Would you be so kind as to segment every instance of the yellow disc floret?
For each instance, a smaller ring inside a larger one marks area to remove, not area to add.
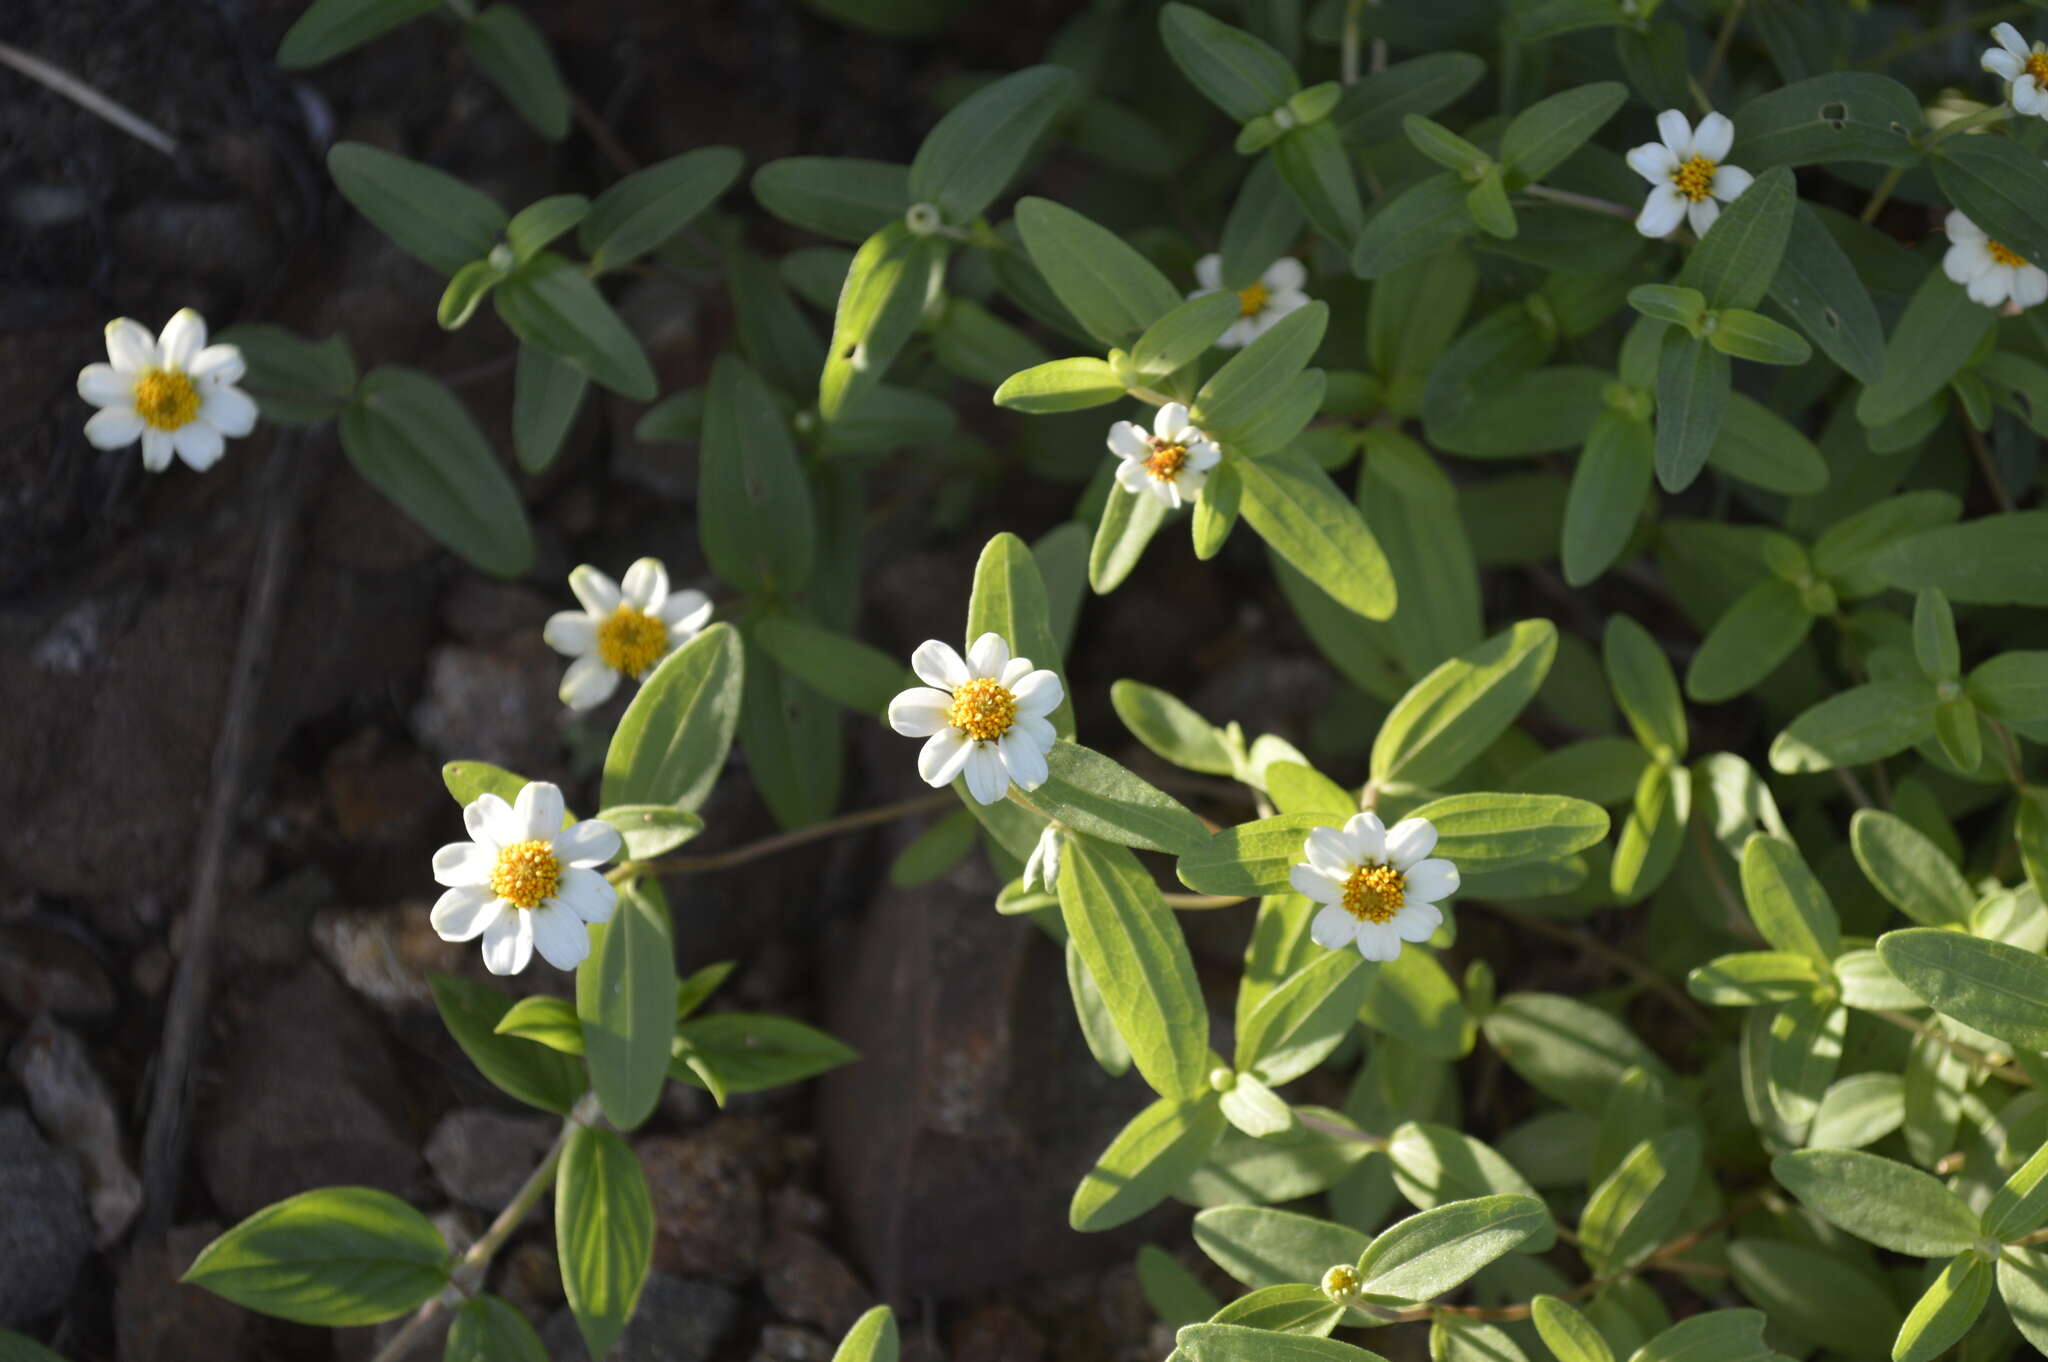
[[[531,910],[556,894],[560,884],[561,867],[550,841],[529,840],[508,845],[501,849],[491,875],[490,886],[494,895],[519,908]]]
[[[1402,873],[1387,865],[1369,865],[1356,868],[1344,883],[1340,905],[1355,918],[1363,922],[1382,924],[1390,921],[1405,902],[1405,878]]]
[[[2000,242],[1986,239],[1985,250],[1997,264],[2012,268],[2021,268],[2029,263],[2025,258]]]
[[[1673,176],[1673,184],[1680,194],[1694,202],[1705,200],[1710,196],[1717,172],[1717,163],[1701,155],[1695,155],[1678,167]]]
[[[132,398],[135,411],[149,427],[163,431],[175,431],[196,419],[202,401],[197,387],[189,376],[179,371],[153,367],[142,371],[133,384]]]
[[[653,668],[668,651],[668,631],[664,621],[623,602],[597,626],[597,648],[599,657],[606,665],[623,674],[637,679]]]
[[[1265,308],[1270,296],[1270,289],[1262,282],[1256,282],[1238,292],[1241,316],[1247,318],[1256,316]]]
[[[2039,85],[2048,87],[2048,50],[2043,50],[2038,43],[2025,62],[2025,73],[2033,76]]]
[[[971,740],[985,742],[998,740],[1014,724],[1017,704],[1011,692],[992,678],[975,678],[956,688],[947,711],[947,723],[964,733]]]
[[[1187,449],[1183,444],[1166,441],[1155,437],[1151,442],[1154,453],[1144,462],[1144,468],[1154,480],[1164,482],[1172,481],[1178,476],[1187,457]]]

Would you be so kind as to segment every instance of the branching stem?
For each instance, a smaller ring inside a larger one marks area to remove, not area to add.
[[[869,809],[856,811],[721,852],[696,856],[676,856],[621,863],[606,874],[614,884],[641,874],[662,875],[704,873],[736,867],[815,840],[933,810],[956,801],[951,791],[945,790]]]

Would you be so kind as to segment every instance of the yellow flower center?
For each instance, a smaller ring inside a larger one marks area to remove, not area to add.
[[[501,849],[489,881],[493,894],[519,908],[531,910],[556,894],[560,884],[561,868],[550,841],[530,840],[509,845]]]
[[[622,602],[597,628],[598,656],[608,667],[638,680],[662,659],[668,649],[668,632],[663,620]]]
[[[2025,73],[2032,75],[2039,84],[2048,86],[2048,51],[2037,45],[2025,62]]]
[[[1673,176],[1674,185],[1680,193],[1693,202],[1698,202],[1708,198],[1715,180],[1717,164],[1713,161],[1697,154],[1678,167]]]
[[[1249,318],[1258,315],[1269,301],[1270,291],[1262,282],[1257,282],[1237,292],[1240,302],[1241,316]]]
[[[2024,257],[1998,241],[1987,239],[1985,244],[1987,253],[2000,265],[2015,268],[2025,267],[2028,263]]]
[[[1373,865],[1356,868],[1346,881],[1342,890],[1341,906],[1355,918],[1363,922],[1382,924],[1390,921],[1405,902],[1405,876],[1387,865]]]
[[[1154,452],[1143,464],[1147,472],[1155,481],[1168,482],[1177,478],[1187,458],[1187,450],[1184,444],[1172,443],[1155,437],[1150,441]]]
[[[164,431],[175,431],[196,419],[201,403],[199,392],[189,376],[178,371],[152,367],[141,372],[132,389],[132,400],[136,412],[149,427]]]
[[[977,677],[956,688],[947,712],[947,723],[976,742],[996,741],[1014,724],[1017,703],[1011,692],[994,679]]]

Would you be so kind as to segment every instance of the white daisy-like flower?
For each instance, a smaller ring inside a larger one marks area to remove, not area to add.
[[[2019,114],[2048,118],[2048,43],[2037,41],[2029,46],[2012,23],[1999,23],[1991,32],[1998,46],[1984,53],[1981,62],[1982,68],[1999,76],[2006,84],[2006,99]]]
[[[1397,959],[1403,942],[1425,941],[1444,920],[1437,903],[1457,892],[1461,876],[1451,861],[1429,857],[1438,837],[1431,822],[1409,817],[1388,830],[1376,813],[1362,812],[1350,818],[1341,829],[1319,828],[1310,832],[1303,847],[1307,862],[1294,865],[1289,879],[1294,890],[1324,905],[1311,922],[1311,938],[1331,950],[1354,943],[1365,959],[1386,962]]]
[[[456,943],[481,937],[485,967],[496,975],[521,973],[535,951],[557,969],[572,970],[589,955],[587,924],[609,921],[617,902],[614,888],[597,869],[620,852],[621,836],[607,823],[592,819],[564,827],[564,800],[557,785],[537,781],[523,786],[512,805],[487,792],[463,809],[470,841],[442,846],[433,857],[434,878],[447,889],[432,908],[430,922],[439,937]]]
[[[1282,318],[1312,301],[1302,290],[1307,278],[1306,268],[1295,258],[1282,257],[1269,266],[1255,283],[1236,291],[1240,302],[1240,316],[1215,343],[1217,348],[1232,349],[1246,347]],[[1192,298],[1223,291],[1221,254],[1211,253],[1196,262],[1195,273],[1199,287],[1188,295]]]
[[[1944,224],[1951,243],[1943,258],[1943,271],[1951,280],[1964,286],[1972,300],[1988,307],[2002,308],[2009,302],[2021,309],[2048,301],[2048,272],[1988,236],[1960,211],[1950,211]]]
[[[543,639],[558,652],[574,658],[560,684],[559,696],[572,710],[585,711],[600,705],[614,693],[622,676],[640,680],[677,648],[703,630],[714,609],[708,597],[693,588],[671,593],[665,566],[651,556],[632,563],[621,584],[590,565],[580,565],[569,575],[569,585],[584,610],[557,612],[545,625]]]
[[[167,468],[175,455],[195,471],[203,471],[221,459],[227,439],[249,435],[259,415],[254,401],[236,386],[247,368],[238,346],[208,343],[206,322],[188,307],[175,314],[157,337],[136,321],[119,317],[105,328],[110,363],[94,363],[81,370],[76,385],[81,397],[100,409],[84,426],[88,441],[101,450],[116,450],[140,440],[145,468],[153,473]]]
[[[1171,510],[1195,500],[1206,480],[1207,474],[1221,459],[1221,450],[1202,430],[1190,424],[1188,407],[1176,401],[1163,404],[1156,414],[1151,435],[1129,420],[1115,422],[1106,438],[1109,450],[1122,460],[1115,472],[1117,484],[1128,493],[1148,492]]]
[[[1722,204],[1734,201],[1754,180],[1747,171],[1723,163],[1733,143],[1734,124],[1721,113],[1708,113],[1695,129],[1680,110],[1663,111],[1656,120],[1661,141],[1639,145],[1627,153],[1626,163],[1653,186],[1635,226],[1645,237],[1662,238],[1688,220],[1695,234],[1704,235],[1718,217]]]
[[[1046,893],[1057,893],[1065,829],[1058,822],[1049,822],[1042,831],[1025,865],[1021,881],[1026,889],[1040,884]]]
[[[1030,792],[1048,778],[1047,754],[1057,738],[1048,716],[1063,700],[1063,687],[1054,671],[1034,668],[1028,658],[1012,657],[1006,640],[991,632],[982,635],[970,645],[965,659],[942,641],[928,640],[913,653],[912,670],[928,685],[902,691],[890,702],[889,725],[902,736],[928,739],[919,755],[919,774],[928,784],[941,789],[964,772],[969,792],[982,805],[1004,800],[1011,782]]]

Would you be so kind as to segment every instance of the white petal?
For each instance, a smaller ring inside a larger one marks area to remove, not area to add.
[[[129,373],[136,373],[156,365],[156,338],[139,323],[127,318],[119,318],[107,325],[106,338],[109,357],[115,369]]]
[[[1442,911],[1432,903],[1418,903],[1405,904],[1387,924],[1402,940],[1417,943],[1427,941],[1443,922]]]
[[[1981,237],[1976,239],[1955,239],[1943,255],[1942,266],[1944,274],[1955,283],[1967,285],[1993,266],[1993,262]]]
[[[1361,923],[1355,945],[1367,960],[1385,963],[1394,961],[1400,955],[1401,939],[1391,924]]]
[[[1044,783],[1049,774],[1045,750],[1036,745],[1029,737],[1012,728],[997,743],[998,752],[1009,778],[1026,791],[1034,790]]]
[[[980,804],[991,805],[1005,799],[1010,782],[1009,773],[995,744],[977,742],[969,745],[964,771],[969,792]]]
[[[1055,731],[1048,720],[1039,716],[1019,713],[1014,722],[1013,731],[1024,735],[1041,750],[1049,752],[1057,740]]]
[[[501,913],[483,932],[482,953],[487,970],[496,975],[516,974],[524,970],[530,962],[533,949],[533,931],[530,912],[513,909]]]
[[[1064,697],[1063,687],[1057,674],[1048,669],[1035,669],[1011,687],[1019,715],[1042,716],[1049,714],[1058,707]]]
[[[1944,218],[1944,230],[1952,241],[1985,241],[1986,235],[1974,222],[1961,212],[1952,210]]]
[[[153,428],[144,428],[141,433],[143,463],[147,471],[159,472],[169,467],[175,453],[175,446],[171,433]]]
[[[194,309],[186,308],[177,312],[167,323],[157,341],[158,360],[164,367],[186,373],[201,350],[205,347],[207,331],[203,318]]]
[[[1400,821],[1387,831],[1385,839],[1385,859],[1395,870],[1404,871],[1427,855],[1434,849],[1439,834],[1427,819],[1409,818]]]
[[[622,847],[622,839],[617,829],[608,823],[597,819],[584,819],[553,833],[551,840],[556,856],[565,864],[572,867],[587,868],[602,865],[618,856]]]
[[[1196,500],[1206,482],[1207,474],[1204,469],[1189,464],[1183,466],[1174,480],[1174,485],[1182,500],[1190,503]]]
[[[246,361],[239,347],[231,344],[213,344],[201,349],[186,370],[195,381],[225,386],[239,383],[246,373]]]
[[[504,911],[503,902],[486,889],[470,886],[450,888],[438,898],[430,913],[430,925],[441,939],[453,942],[466,942],[480,935],[497,922]]]
[[[589,935],[582,919],[568,907],[550,903],[530,912],[533,946],[549,965],[565,971],[575,969],[589,954]]]
[[[645,613],[658,614],[668,595],[668,579],[665,567],[658,558],[644,557],[635,561],[628,569],[621,584],[621,592],[623,599]]]
[[[1689,203],[1687,211],[1688,221],[1696,236],[1704,237],[1720,214],[1720,206],[1712,197]]]
[[[997,678],[999,683],[1014,694],[1017,686],[1036,670],[1028,658],[1014,657],[1005,666]]]
[[[574,568],[568,578],[571,591],[590,614],[601,619],[611,615],[621,602],[620,587],[610,577],[588,564]]]
[[[109,406],[95,413],[85,424],[84,433],[89,443],[102,450],[119,449],[131,444],[144,435],[146,427],[141,417],[131,408],[124,406]]]
[[[1687,201],[1676,189],[1667,184],[1651,190],[1634,224],[1641,235],[1654,239],[1664,237],[1677,228],[1684,219]]]
[[[1730,165],[1718,168],[1710,192],[1714,198],[1724,203],[1732,202],[1750,187],[1753,182],[1753,175],[1739,167]]]
[[[937,640],[928,640],[914,651],[911,661],[912,671],[929,685],[948,691],[957,689],[973,677],[966,663],[951,646]]]
[[[1304,855],[1309,863],[1340,883],[1347,878],[1360,862],[1353,850],[1350,840],[1341,830],[1333,828],[1317,828],[1310,831],[1304,843]]]
[[[1968,283],[1967,291],[1970,298],[1982,305],[1990,307],[1999,307],[2007,300],[2011,291],[2011,271],[2002,266],[1994,265],[1979,274]]]
[[[2017,271],[2012,298],[2022,307],[2032,307],[2048,300],[2048,271],[2031,265]]]
[[[1198,282],[1205,290],[1216,291],[1222,288],[1221,256],[1217,253],[1211,253],[1199,258],[1194,267],[1194,273]]]
[[[198,419],[211,425],[225,436],[235,438],[247,436],[253,429],[259,414],[256,403],[241,389],[229,386],[201,386],[202,400]]]
[[[1295,891],[1318,903],[1335,904],[1342,900],[1343,884],[1313,865],[1296,863],[1290,870],[1290,884]]]
[[[672,592],[659,611],[654,612],[670,629],[671,637],[679,642],[686,641],[704,628],[714,610],[713,602],[702,592],[692,588]]]
[[[1114,480],[1125,493],[1135,494],[1145,492],[1152,480],[1141,462],[1127,460],[1119,463],[1114,471]]]
[[[132,403],[134,384],[132,379],[121,374],[111,364],[97,363],[87,366],[79,372],[76,392],[86,401],[99,408],[126,407]]]
[[[2030,73],[2021,76],[2013,82],[2009,95],[2013,107],[2020,113],[2030,115],[2041,115],[2048,112],[2048,89],[2044,89],[2036,77]]]
[[[1405,892],[1404,897],[1407,901],[1433,903],[1451,897],[1458,892],[1461,882],[1460,874],[1453,863],[1441,858],[1422,859],[1404,871]]]
[[[521,788],[514,801],[513,812],[520,825],[520,840],[540,840],[551,843],[556,834],[562,830],[565,814],[565,802],[560,788],[550,782],[532,781]]]
[[[1660,138],[1681,164],[1693,155],[1693,132],[1689,122],[1681,111],[1672,108],[1659,114],[1656,121]]]
[[[2025,71],[2024,59],[2002,49],[1994,49],[1985,52],[1980,63],[1983,69],[1996,75],[2008,82],[2015,80]]]
[[[1726,158],[1732,146],[1734,131],[1733,123],[1722,113],[1712,112],[1703,117],[1694,131],[1693,142],[1693,154],[1718,163]]]
[[[496,861],[496,852],[474,842],[458,842],[444,845],[435,851],[432,861],[433,875],[436,882],[446,887],[478,887],[489,885]]]
[[[1178,510],[1180,506],[1180,500],[1175,480],[1169,479],[1165,480],[1153,479],[1147,490],[1150,495],[1169,511]]]
[[[1350,945],[1357,935],[1360,922],[1339,905],[1329,904],[1320,909],[1311,921],[1310,936],[1315,943],[1326,948],[1335,949]]]
[[[496,794],[487,791],[465,806],[463,814],[465,827],[473,841],[494,852],[519,839],[519,825],[510,805]]]
[[[579,657],[595,653],[597,647],[596,622],[585,612],[578,610],[557,612],[548,619],[543,629],[543,639],[554,650],[566,656]]]
[[[1221,451],[1218,445],[1205,436],[1186,447],[1186,466],[1200,472],[1205,472],[1216,465],[1221,459]]]
[[[1245,318],[1240,324],[1246,331],[1246,345],[1256,340],[1272,327],[1277,318],[1269,308],[1263,308],[1252,317]]]
[[[948,727],[933,734],[919,751],[918,766],[920,777],[935,788],[942,788],[950,784],[965,766],[973,746],[960,730]]]
[[[1286,316],[1307,305],[1312,300],[1305,294],[1297,292],[1271,294],[1259,315],[1258,321],[1261,332],[1268,329]]]
[[[559,698],[571,709],[578,712],[590,710],[604,703],[617,690],[621,676],[594,654],[577,657],[566,669],[558,690]]]
[[[1345,824],[1343,830],[1355,862],[1366,863],[1380,863],[1386,859],[1387,831],[1383,822],[1376,812],[1364,811],[1351,817]]]
[[[2000,22],[1991,31],[1991,36],[2008,52],[2024,61],[2031,53],[2031,48],[2015,26],[2009,22]]]
[[[1144,461],[1151,456],[1152,448],[1141,429],[1132,422],[1126,420],[1116,422],[1108,432],[1107,445],[1111,452],[1126,460]]]
[[[1290,257],[1280,257],[1261,276],[1261,281],[1271,293],[1295,292],[1302,289],[1308,276],[1305,266],[1297,259]]]
[[[564,871],[554,901],[568,908],[587,923],[603,923],[609,921],[615,910],[617,898],[616,891],[600,872],[592,869],[572,866]]]
[[[1008,643],[998,634],[987,632],[975,639],[967,650],[966,661],[972,677],[979,679],[997,679],[1011,660],[1011,652]]]
[[[952,697],[944,691],[926,687],[916,687],[898,693],[889,704],[887,718],[892,729],[901,736],[925,739],[948,725],[947,717]]]
[[[1183,403],[1169,402],[1162,405],[1155,414],[1153,425],[1154,433],[1158,438],[1171,441],[1189,426],[1189,410]]]
[[[172,443],[179,458],[195,471],[205,471],[220,459],[224,453],[225,441],[220,431],[203,419],[195,419],[171,433]]]
[[[1625,156],[1628,165],[1651,184],[1660,186],[1668,184],[1679,167],[1679,161],[1673,152],[1660,141],[1635,146]]]

